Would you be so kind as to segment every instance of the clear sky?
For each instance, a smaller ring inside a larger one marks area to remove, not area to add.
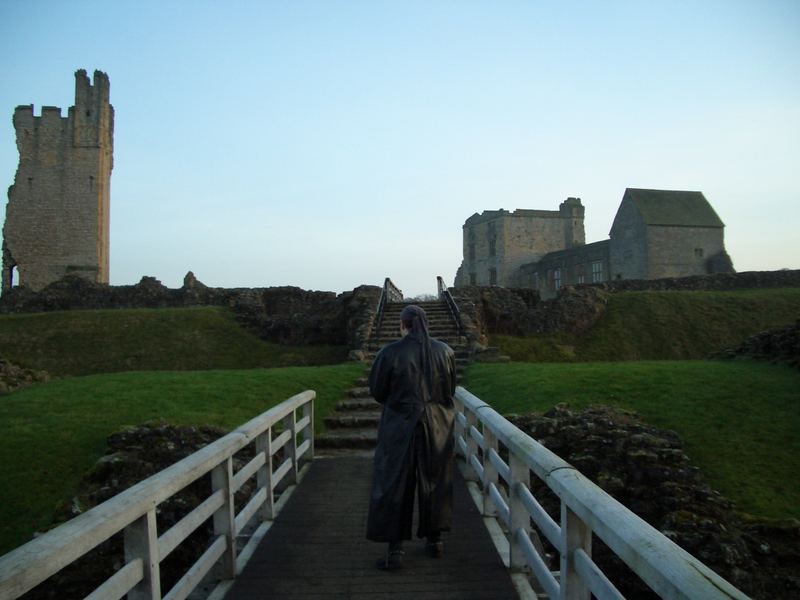
[[[189,269],[210,286],[295,286],[340,292],[364,283],[380,285],[387,275],[409,296],[434,292],[437,274],[451,284],[462,257],[461,226],[471,214],[489,209],[555,209],[567,196],[579,196],[586,207],[586,242],[606,239],[625,187],[701,190],[726,224],[726,246],[738,271],[800,267],[800,4],[797,0],[584,2],[407,0],[403,1],[79,1],[0,0],[0,131],[0,185],[12,184],[18,159],[10,116],[19,104],[69,106],[74,103],[74,70],[107,71],[116,118],[111,207],[111,284],[129,284],[148,274],[175,288]]]

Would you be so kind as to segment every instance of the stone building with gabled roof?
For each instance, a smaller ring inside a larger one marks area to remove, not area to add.
[[[702,193],[698,191],[653,190],[629,188],[625,193],[611,228],[609,244],[609,273],[613,279],[655,279],[667,277],[677,277],[733,270],[724,246],[724,224]]]
[[[498,285],[539,289],[543,297],[552,297],[564,285],[601,282],[611,279],[654,279],[733,271],[733,266],[724,246],[724,224],[701,192],[627,188],[612,225],[609,239],[588,244],[584,242],[584,208],[578,198],[570,198],[561,205],[559,211],[518,210],[514,211],[489,211],[471,216],[464,224],[464,259],[456,276],[455,287],[470,285]]]

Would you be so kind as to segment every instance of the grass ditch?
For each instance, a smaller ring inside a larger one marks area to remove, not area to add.
[[[652,426],[676,431],[684,442],[684,448],[692,463],[701,468],[711,486],[735,502],[739,511],[763,519],[800,518],[800,404],[800,373],[788,367],[748,361],[641,361],[569,364],[548,363],[473,364],[467,369],[465,387],[503,414],[543,412],[559,403],[578,409],[593,405],[609,405],[636,411]]]
[[[240,326],[229,309],[218,307],[129,309],[71,311],[25,314],[0,315],[0,356],[22,366],[47,371],[57,376],[130,371],[161,370],[241,369],[336,364],[347,359],[347,347],[332,345],[290,346],[265,341]]]
[[[32,532],[48,527],[58,507],[75,495],[80,479],[105,451],[105,438],[123,427],[159,420],[176,424],[216,426],[230,430],[293,395],[307,389],[316,389],[315,431],[322,431],[322,421],[362,372],[364,366],[354,362],[334,366],[302,367],[227,371],[221,370],[186,372],[141,372],[108,374],[69,378],[29,387],[0,398],[0,422],[4,425],[0,440],[0,547],[1,554],[30,539]]]
[[[779,288],[727,291],[647,291],[610,294],[605,312],[594,326],[581,336],[558,334],[527,336],[494,335],[490,342],[515,361],[532,362],[558,362],[702,359],[717,351],[736,346],[749,336],[768,329],[785,325],[800,318],[800,288]]]

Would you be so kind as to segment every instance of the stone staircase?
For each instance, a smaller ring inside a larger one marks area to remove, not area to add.
[[[369,346],[369,364],[364,374],[347,393],[347,396],[338,403],[334,412],[325,418],[326,432],[315,439],[315,448],[320,455],[371,453],[377,441],[377,430],[381,413],[381,407],[369,393],[367,378],[372,361],[380,348],[389,343],[399,339],[400,313],[407,304],[398,302],[386,304],[380,325],[373,333]],[[431,336],[445,342],[456,352],[457,376],[459,381],[464,368],[470,360],[466,339],[458,335],[458,326],[444,302],[417,302],[425,311],[429,322],[429,329]]]

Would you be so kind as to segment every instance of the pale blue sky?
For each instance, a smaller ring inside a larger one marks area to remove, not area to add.
[[[149,274],[176,288],[188,269],[209,286],[293,286],[340,292],[390,276],[409,295],[434,292],[436,274],[451,283],[461,259],[461,225],[471,214],[487,209],[554,208],[569,195],[581,197],[586,208],[586,242],[606,239],[625,187],[702,190],[725,222],[727,247],[737,270],[800,268],[800,1],[649,2],[422,1],[146,2],[0,0],[0,186],[12,184],[18,158],[11,119],[16,104],[72,106],[75,69],[107,71],[115,110],[115,167],[112,175],[111,282],[130,284]]]

